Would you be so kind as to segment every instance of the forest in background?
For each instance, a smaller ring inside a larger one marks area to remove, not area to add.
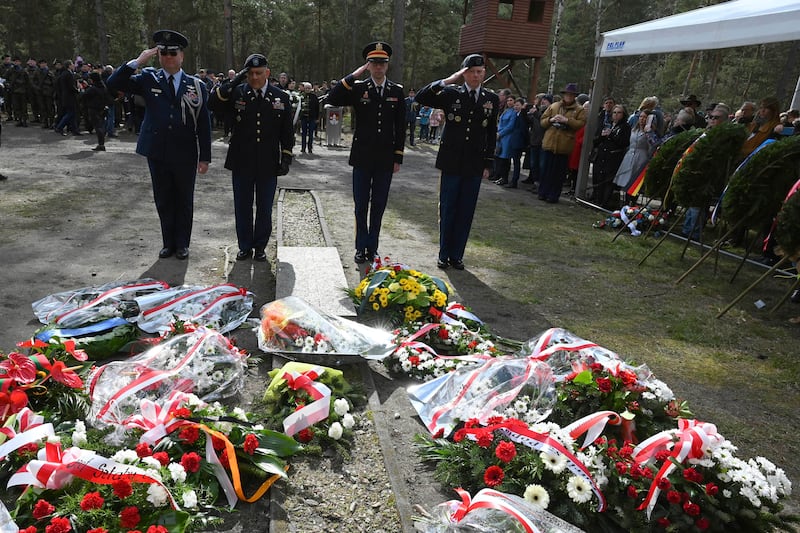
[[[389,77],[412,89],[456,71],[461,61],[458,51],[459,30],[472,8],[471,0],[180,0],[169,2],[146,0],[27,0],[0,4],[0,49],[9,54],[50,60],[81,57],[86,61],[117,65],[136,56],[143,48],[151,46],[150,37],[155,29],[170,28],[183,32],[191,41],[183,68],[192,73],[202,67],[216,72],[242,68],[243,59],[252,52],[266,53],[274,76],[283,70],[299,81],[319,82],[341,77],[362,64],[361,50],[366,43],[380,38],[394,44],[397,56],[390,67]],[[665,110],[677,109],[681,94],[695,94],[704,102],[724,102],[736,108],[745,100],[757,100],[766,96],[777,96],[784,108],[789,105],[800,70],[800,40],[759,46],[617,58],[610,61],[607,85],[600,90],[635,109],[644,96],[658,95]],[[577,82],[582,92],[590,92],[595,50],[599,33],[721,2],[705,0],[554,0],[563,5],[553,83],[555,93],[568,82]],[[515,60],[510,69],[523,95],[528,93],[534,61]],[[548,90],[553,36],[552,27],[547,57],[543,57],[536,93]],[[490,87],[505,87],[504,79],[491,80]],[[498,68],[510,62],[501,58],[492,58]],[[514,0],[525,5],[529,0]]]

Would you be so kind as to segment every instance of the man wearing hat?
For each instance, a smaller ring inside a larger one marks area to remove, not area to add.
[[[239,250],[235,259],[242,261],[252,257],[257,261],[265,262],[267,258],[265,250],[272,230],[272,206],[277,185],[277,177],[287,174],[292,160],[292,149],[294,142],[291,102],[287,93],[268,83],[270,72],[266,57],[261,54],[251,54],[246,60],[243,68],[234,79],[225,81],[212,92],[209,104],[212,111],[232,117],[232,134],[224,167],[232,171],[236,229]],[[255,200],[255,221],[253,215],[254,196]]]
[[[197,172],[204,175],[211,159],[211,128],[206,85],[201,80],[185,73],[182,69],[184,50],[188,45],[188,39],[180,33],[170,30],[159,30],[152,35],[156,46],[142,51],[137,58],[118,68],[107,80],[109,88],[144,97],[145,113],[135,153],[147,156],[157,211],[160,219],[163,245],[158,258],[166,258],[175,255],[179,260],[188,258],[192,227],[194,186]],[[157,54],[162,68],[145,67],[146,63]],[[142,74],[134,74],[137,68],[143,68]]]
[[[434,81],[417,91],[416,98],[418,104],[444,110],[446,123],[442,135],[435,167],[441,170],[439,198],[439,250],[437,266],[443,269],[451,266],[459,270],[464,270],[463,257],[473,218],[482,178],[487,178],[494,164],[494,154],[496,141],[499,100],[498,96],[485,90],[481,85],[486,75],[485,60],[481,54],[471,54],[464,59],[460,69],[445,79]],[[460,80],[464,80],[460,86],[452,86]]]
[[[326,102],[333,106],[352,106],[356,121],[349,162],[353,169],[353,191],[356,232],[354,261],[360,265],[377,257],[382,217],[386,207],[393,173],[398,172],[403,161],[405,129],[405,106],[402,86],[387,79],[386,74],[392,50],[389,44],[379,41],[368,44],[363,51],[366,63],[344,78],[331,89]],[[371,76],[365,80],[357,80],[368,70]]]
[[[561,92],[562,100],[549,106],[540,119],[540,124],[545,131],[542,143],[543,173],[538,190],[538,199],[552,203],[557,203],[560,196],[564,180],[567,173],[569,156],[574,147],[576,132],[586,124],[585,112],[582,106],[577,103],[576,98],[578,94],[577,84],[569,82]]]
[[[706,121],[705,114],[700,111],[701,102],[695,94],[691,94],[686,98],[679,101],[682,106],[691,108],[694,114],[694,127],[703,129],[707,126]]]

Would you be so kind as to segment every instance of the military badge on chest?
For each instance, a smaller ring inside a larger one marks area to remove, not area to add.
[[[361,96],[360,101],[363,104],[365,104],[369,102],[370,100],[369,96],[368,91],[364,91],[363,95]]]
[[[188,99],[189,103],[194,106],[199,104],[199,96],[196,89],[193,85],[186,86],[186,91],[184,97]]]

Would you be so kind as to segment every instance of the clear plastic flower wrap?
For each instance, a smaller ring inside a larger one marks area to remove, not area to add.
[[[486,532],[523,533],[583,533],[583,531],[541,508],[515,495],[484,488],[472,498],[464,490],[459,490],[462,500],[452,500],[439,504],[428,516],[417,518],[416,529],[424,533]]]
[[[135,299],[140,311],[136,319],[138,326],[143,330],[150,333],[164,333],[170,330],[172,322],[178,320],[212,328],[224,333],[234,330],[246,320],[253,308],[253,294],[245,289],[232,284],[221,284],[209,287],[197,286],[176,287],[156,294],[146,295]]]
[[[526,421],[530,424],[546,419],[551,412],[556,400],[555,378],[549,364],[530,358],[502,357],[477,359],[476,363],[458,369],[428,382],[412,386],[407,389],[411,402],[424,424],[432,434],[442,433],[447,436],[459,422],[474,418],[485,424],[489,417],[502,415],[509,404],[523,397],[526,404]]]
[[[137,412],[142,398],[157,402],[174,391],[180,391],[194,394],[204,401],[209,402],[226,398],[236,394],[242,389],[247,368],[246,355],[233,346],[228,339],[216,331],[204,328],[168,338],[144,352],[127,360],[109,363],[96,368],[89,376],[87,387],[91,403],[90,414],[86,419],[102,423],[123,424],[126,419]]]
[[[328,315],[316,309],[299,297],[290,296],[265,304],[260,310],[261,321],[257,331],[259,348],[266,352],[275,352],[310,355],[321,354],[351,355],[380,360],[388,356],[395,347],[392,342],[393,337],[390,332],[367,326],[343,318]],[[304,357],[294,357],[300,360]]]
[[[600,363],[607,369],[614,371],[622,369],[630,370],[636,373],[640,381],[646,382],[653,377],[646,365],[634,367],[623,361],[617,353],[602,347],[591,341],[585,340],[562,328],[551,328],[525,342],[520,350],[515,355],[519,357],[529,357],[544,361],[551,367],[557,381],[561,381],[571,373],[586,370],[592,363]]]
[[[94,287],[88,287],[52,294],[32,303],[33,312],[42,324],[54,323],[61,328],[73,328],[99,322],[111,318],[123,318],[130,319],[140,312],[133,299],[139,296],[168,289],[169,285],[164,282],[151,279],[141,279],[133,281],[117,281]]]

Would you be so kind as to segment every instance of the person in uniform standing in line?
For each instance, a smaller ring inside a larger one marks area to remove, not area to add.
[[[463,60],[461,69],[445,79],[432,82],[418,91],[416,99],[420,104],[444,110],[446,123],[442,136],[435,167],[441,170],[439,198],[439,252],[437,266],[443,269],[450,267],[460,270],[464,269],[463,257],[473,218],[482,179],[488,178],[494,162],[499,102],[498,96],[482,88],[482,83],[486,76],[485,61],[481,54],[470,54]],[[465,82],[460,86],[450,86],[461,79]]]
[[[224,167],[232,171],[236,229],[239,251],[235,259],[242,261],[251,257],[260,262],[268,260],[265,251],[272,229],[272,206],[277,185],[277,177],[287,175],[292,159],[292,149],[294,142],[291,105],[289,95],[276,86],[271,86],[268,82],[270,72],[266,57],[261,54],[251,54],[246,60],[242,71],[233,79],[218,86],[211,95],[209,105],[215,113],[231,114],[233,118],[232,135]],[[253,215],[253,204],[255,196],[255,222]]]
[[[173,255],[182,260],[188,258],[192,226],[194,189],[197,172],[205,174],[211,159],[211,129],[207,87],[201,80],[185,73],[182,69],[184,50],[188,45],[188,39],[180,33],[170,30],[159,30],[152,35],[156,46],[142,51],[137,58],[118,68],[108,79],[109,88],[140,96],[145,100],[145,113],[135,152],[147,157],[157,210],[160,218],[163,245],[158,258],[166,258]],[[162,69],[146,68],[139,74],[134,74],[137,68],[142,67],[155,55],[159,56]]]
[[[386,74],[392,50],[388,43],[377,41],[367,45],[362,52],[366,63],[344,78],[331,89],[326,102],[334,106],[352,106],[356,124],[348,163],[353,167],[353,190],[356,234],[354,261],[360,265],[377,257],[381,222],[386,207],[393,173],[398,172],[403,161],[406,111],[402,86],[387,79]],[[362,81],[357,79],[368,71],[371,77]]]

